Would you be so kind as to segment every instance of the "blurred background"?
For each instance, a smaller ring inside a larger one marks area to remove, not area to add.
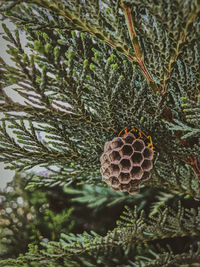
[[[7,183],[7,182],[11,181],[15,173],[15,172],[4,168],[7,166],[2,162],[0,162],[0,189],[4,189]],[[3,39],[3,33],[2,22],[0,21],[0,57],[2,57],[6,63],[13,66],[13,62],[10,59],[10,55],[9,55],[6,53],[7,47],[8,42],[7,41]],[[17,93],[13,91],[11,86],[8,87],[4,89],[6,91],[7,95],[12,96],[12,99],[17,102],[21,102],[22,100],[21,96],[17,94]],[[3,22],[4,24],[5,23],[12,33],[15,29],[15,25],[12,23],[7,19]],[[24,47],[25,47],[26,42],[26,38],[24,33],[22,32],[21,31],[20,38]],[[0,118],[4,117],[3,116],[3,115],[0,111]],[[28,54],[28,50],[26,47],[26,51]]]

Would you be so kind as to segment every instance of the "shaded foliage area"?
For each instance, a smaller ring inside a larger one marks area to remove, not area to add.
[[[74,222],[71,218],[73,210],[73,207],[68,207],[63,205],[64,193],[61,196],[59,191],[55,192],[50,190],[45,192],[41,190],[32,192],[24,191],[24,187],[27,181],[23,176],[23,178],[18,174],[16,174],[12,182],[10,182],[4,190],[0,192],[0,200],[1,198],[0,207],[1,214],[0,223],[0,232],[1,240],[0,245],[1,249],[0,257],[16,257],[20,253],[25,252],[29,243],[39,244],[40,241],[45,240],[58,240],[60,235],[60,231],[68,233],[73,229]],[[59,203],[62,207],[57,208]]]
[[[27,250],[27,246],[30,242],[28,255],[17,260],[0,261],[3,266],[10,263],[10,266],[33,266],[42,266],[48,263],[57,266],[87,266],[87,262],[94,266],[102,266],[102,264],[124,266],[129,265],[134,266],[136,260],[145,266],[142,258],[146,255],[145,263],[153,259],[160,252],[158,264],[167,264],[167,260],[182,257],[184,243],[184,250],[188,257],[188,250],[193,242],[191,253],[197,261],[200,252],[197,253],[199,229],[199,216],[195,211],[199,205],[198,201],[183,195],[170,194],[166,192],[153,191],[144,187],[139,195],[133,196],[122,193],[116,193],[109,189],[97,186],[85,185],[78,188],[68,187],[54,187],[50,189],[43,188],[36,192],[28,192],[23,189],[30,175],[26,177],[17,175],[4,192],[1,192],[1,223],[0,230],[2,239],[1,246],[1,258],[13,257]],[[126,203],[129,207],[122,213],[123,207]],[[110,228],[115,229],[103,237]],[[133,206],[137,204],[137,208],[132,212]]]

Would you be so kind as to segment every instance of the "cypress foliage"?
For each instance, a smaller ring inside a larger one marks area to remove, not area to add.
[[[200,258],[200,117],[200,4],[198,0],[171,1],[143,0],[97,0],[93,1],[79,0],[8,0],[0,2],[0,12],[2,22],[8,18],[17,26],[13,33],[3,22],[4,33],[3,38],[8,42],[7,51],[13,62],[12,67],[0,57],[0,110],[4,115],[1,120],[0,131],[0,160],[8,164],[8,168],[19,172],[12,183],[13,191],[1,192],[1,214],[0,235],[3,239],[0,265],[5,266],[103,266],[149,266],[198,266]],[[101,180],[100,159],[105,143],[113,139],[123,128],[135,126],[152,138],[156,151],[150,179],[142,184],[140,193],[133,195],[113,191]],[[14,98],[7,95],[7,86],[12,86],[13,90],[24,99],[23,103],[16,102]],[[26,48],[21,42],[21,31],[25,32],[27,40]],[[44,167],[45,172],[33,171],[27,174],[34,167]],[[19,197],[27,204],[26,208],[20,207],[19,213]],[[36,221],[32,226],[28,226],[33,217]],[[45,214],[41,215],[41,211],[46,209]],[[25,244],[19,246],[23,239]],[[31,53],[26,53],[28,47]]]

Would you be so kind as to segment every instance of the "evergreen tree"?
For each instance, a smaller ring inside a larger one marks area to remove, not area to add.
[[[0,246],[1,266],[84,266],[142,266],[199,266],[200,256],[200,80],[200,0],[142,0],[97,0],[93,1],[81,0],[0,0],[1,21],[9,19],[18,27],[13,33],[3,22],[4,38],[9,44],[7,51],[15,65],[11,66],[0,57],[0,111],[4,113],[0,129],[0,160],[8,164],[8,168],[19,172],[11,184],[12,190],[1,192],[1,214],[0,235],[2,239]],[[104,150],[105,143],[118,136],[120,132],[130,126],[140,129],[138,139],[148,136],[145,145],[149,146],[149,140],[153,139],[154,156],[151,177],[140,184],[140,192],[133,194],[113,191],[102,179],[100,158]],[[24,99],[24,103],[18,103],[6,93],[9,85]],[[30,55],[20,41],[21,31],[26,32],[27,46],[31,51]],[[44,167],[46,172],[25,172],[36,166]],[[27,205],[19,207],[21,198]]]

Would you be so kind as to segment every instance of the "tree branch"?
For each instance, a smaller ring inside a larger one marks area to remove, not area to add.
[[[145,65],[144,61],[144,57],[140,49],[139,44],[137,38],[136,32],[134,26],[133,19],[131,15],[131,8],[130,8],[123,3],[123,0],[121,2],[121,6],[123,10],[128,28],[130,37],[136,56],[137,61],[144,75],[151,87],[155,93],[159,91],[158,87],[157,86],[154,81],[150,75],[146,66]]]

